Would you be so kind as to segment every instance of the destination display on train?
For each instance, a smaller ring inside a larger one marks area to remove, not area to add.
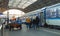
[[[60,18],[60,11],[59,13],[60,9],[47,9],[46,12],[46,18],[55,18],[53,19],[57,18]]]

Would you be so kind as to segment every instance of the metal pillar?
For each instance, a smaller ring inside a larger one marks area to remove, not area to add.
[[[4,28],[3,24],[4,26],[4,21],[2,17],[1,22],[1,26],[2,24],[1,31],[1,36],[4,36]],[[1,9],[2,11],[2,8]]]
[[[9,22],[9,12],[7,10],[7,25]]]
[[[1,36],[4,36],[4,28],[2,23],[1,34]]]

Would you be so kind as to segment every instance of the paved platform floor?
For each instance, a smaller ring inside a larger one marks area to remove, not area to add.
[[[39,30],[35,30],[33,29],[27,30],[24,25],[22,30],[14,31],[5,30],[4,32],[4,36],[60,36],[60,30],[53,29],[43,28],[39,28]],[[1,36],[1,32],[0,31],[0,36]]]

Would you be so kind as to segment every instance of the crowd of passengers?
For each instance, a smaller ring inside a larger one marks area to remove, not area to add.
[[[27,30],[29,30],[31,28],[35,29],[39,29],[39,24],[40,20],[38,16],[34,16],[33,18],[32,16],[32,19],[28,17],[28,19],[27,17],[25,22],[21,22],[23,21],[19,18],[13,20],[15,21],[10,20],[11,23],[15,23],[19,24],[21,29],[22,29],[22,24],[26,24]]]
[[[39,21],[40,21],[38,17],[39,16],[36,16],[31,19],[29,18],[26,18],[26,23],[28,31],[30,28],[38,29],[39,27]]]

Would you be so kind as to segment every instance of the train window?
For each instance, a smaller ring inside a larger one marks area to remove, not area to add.
[[[51,17],[54,18],[56,18],[56,12],[52,12],[52,13]]]

